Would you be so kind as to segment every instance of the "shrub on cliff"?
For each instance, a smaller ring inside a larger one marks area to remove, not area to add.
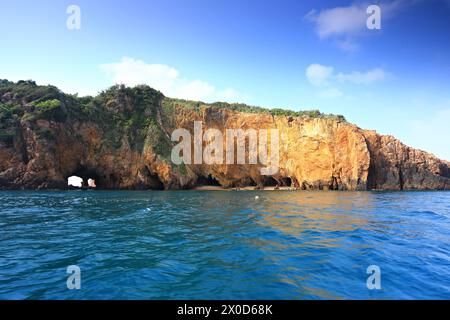
[[[14,135],[15,137],[15,132],[11,129],[0,128],[0,142],[2,142],[9,145],[13,143]]]
[[[102,91],[95,99],[96,102],[105,106],[110,110],[117,113],[120,113],[128,118],[133,114],[139,113],[146,116],[155,116],[157,106],[163,97],[162,93],[147,86],[142,85],[134,87],[127,87],[123,85],[115,85],[106,90]]]
[[[239,103],[214,102],[209,104],[199,101],[194,101],[171,98],[165,98],[163,104],[164,109],[167,111],[178,105],[182,107],[197,110],[199,110],[203,107],[211,107],[213,108],[230,110],[238,112],[261,114],[262,113],[269,114],[275,116],[293,116],[291,117],[305,116],[313,118],[333,118],[342,121],[346,121],[342,115],[326,114],[322,113],[318,110],[293,111],[288,109],[276,108],[271,109]]]
[[[60,100],[56,99],[52,99],[39,102],[34,104],[34,111],[25,119],[32,120],[43,119],[51,121],[61,122],[65,121],[67,115],[62,109]]]
[[[152,119],[149,124],[147,128],[143,149],[150,148],[157,154],[166,159],[170,159],[170,155],[172,146],[170,141],[165,134],[160,126]]]
[[[3,97],[7,92],[10,97],[9,99],[23,103],[39,102],[52,99],[56,99],[60,98],[63,94],[57,87],[53,86],[39,86],[33,81],[29,80],[25,81],[21,80],[16,83],[5,80],[0,80],[0,97]]]
[[[61,105],[60,101],[57,99],[50,99],[52,100],[48,100],[41,102],[35,104],[36,108],[41,112],[51,112],[60,107]]]
[[[15,133],[15,128],[18,122],[20,111],[16,106],[9,104],[5,104],[0,102],[0,142],[8,144],[12,144]]]

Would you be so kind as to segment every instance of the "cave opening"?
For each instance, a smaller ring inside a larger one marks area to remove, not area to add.
[[[163,182],[162,182],[157,174],[153,174],[151,172],[149,176],[150,184],[150,189],[155,190],[164,190],[164,186]]]
[[[280,182],[281,186],[291,187],[292,185],[292,179],[289,177],[284,177],[280,179]]]
[[[254,179],[250,178],[246,179],[245,178],[245,182],[244,185],[247,186],[253,187],[257,186],[257,184]]]
[[[138,184],[135,189],[144,190],[148,189],[153,190],[164,190],[164,185],[160,178],[157,174],[152,172],[148,167],[145,167],[140,170],[140,175],[141,175],[143,179],[142,183]]]
[[[375,168],[372,162],[373,161],[370,161],[368,173],[367,182],[367,187],[366,185],[367,190],[370,190],[377,189],[376,177],[376,173]]]
[[[84,183],[82,178],[78,176],[72,175],[74,176],[69,176],[67,179],[67,183],[69,187],[80,188],[82,188]]]
[[[198,176],[197,183],[198,186],[221,186],[221,185],[210,173],[207,177],[200,175],[202,176]]]
[[[399,165],[398,169],[399,181],[400,190],[403,190],[404,188],[404,180],[402,170],[402,169]]]
[[[264,179],[264,186],[267,187],[274,187],[278,185],[278,181],[274,179],[274,178],[270,176],[266,176]]]
[[[79,166],[73,173],[69,175],[66,179],[68,183],[68,186],[79,188],[97,188],[102,187],[102,180],[96,170],[83,166]]]
[[[235,188],[254,187],[258,186],[257,185],[257,181],[256,183],[255,180],[250,177],[245,177],[243,178],[238,180],[231,183],[230,187]]]

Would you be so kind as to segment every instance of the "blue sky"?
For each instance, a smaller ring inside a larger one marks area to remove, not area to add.
[[[33,79],[40,84],[53,84],[70,93],[93,94],[117,82],[128,84],[147,83],[170,96],[211,101],[222,100],[271,107],[280,107],[294,109],[319,109],[324,112],[342,114],[362,128],[374,129],[383,134],[392,134],[407,144],[433,153],[450,161],[450,0],[336,1],[237,1],[231,0],[147,1],[50,1],[0,0],[0,77],[12,80]],[[366,26],[366,7],[377,3],[381,8],[381,30],[369,30]],[[67,6],[74,4],[81,9],[81,29],[72,31],[67,28]]]

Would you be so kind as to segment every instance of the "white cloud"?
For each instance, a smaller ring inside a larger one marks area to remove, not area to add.
[[[326,38],[334,35],[353,34],[364,29],[366,24],[366,8],[362,5],[354,5],[347,7],[340,7],[323,10],[319,12],[315,10],[310,11],[306,16],[307,20],[315,23],[316,31],[320,38]]]
[[[312,85],[321,89],[317,94],[318,97],[325,98],[336,98],[343,97],[344,93],[338,88],[339,84],[368,85],[386,79],[389,74],[381,68],[375,68],[364,72],[356,71],[348,73],[342,73],[342,72],[335,74],[333,66],[327,66],[315,63],[308,66],[305,72],[306,77]]]
[[[307,67],[305,74],[309,82],[315,86],[325,86],[337,81],[341,83],[349,83],[358,85],[362,84],[367,85],[379,81],[386,79],[389,74],[381,68],[375,68],[364,72],[356,71],[351,72],[346,74],[341,72],[337,74],[334,74],[334,68],[331,66],[326,66],[318,64],[312,64]]]
[[[198,80],[188,81],[183,80],[181,81],[174,81],[178,83],[173,83],[173,88],[172,88],[166,92],[173,92],[173,96],[176,97],[191,100],[209,100],[214,97],[216,93],[216,89],[209,83]],[[166,93],[169,95],[171,93]],[[152,84],[157,85],[158,84]]]
[[[147,64],[140,60],[124,57],[120,62],[100,65],[101,70],[112,76],[113,83],[122,83],[131,86],[135,86],[141,84],[147,84],[151,86],[158,86],[161,91],[168,90],[170,89],[173,83],[178,77],[179,75],[177,70],[166,65],[158,64]]]
[[[351,52],[357,51],[359,47],[356,40],[357,37],[368,31],[366,24],[368,16],[366,9],[372,3],[366,2],[360,2],[344,7],[338,7],[326,9],[318,11],[313,9],[305,16],[306,20],[314,24],[316,32],[320,39],[326,39],[330,38],[334,39],[338,47],[344,51]],[[382,23],[396,15],[400,9],[408,6],[416,1],[397,0],[389,2],[380,3]]]
[[[383,80],[388,76],[387,72],[380,68],[375,68],[364,72],[354,71],[350,73],[346,74],[340,73],[335,77],[341,82],[347,82],[355,84],[371,84],[371,83]]]
[[[212,84],[201,80],[190,80],[180,77],[178,70],[172,67],[161,64],[148,64],[143,61],[127,57],[123,57],[120,62],[105,64],[100,65],[100,69],[110,76],[114,83],[123,84],[130,86],[135,86],[141,84],[146,84],[162,92],[167,96],[192,100],[201,100],[206,102],[221,101],[236,102],[241,97],[234,89],[228,88],[221,90],[216,89]]]
[[[333,67],[328,67],[323,65],[317,64],[312,64],[307,67],[306,72],[306,76],[310,83],[311,83],[316,86],[320,86],[326,84],[328,81],[333,72]]]

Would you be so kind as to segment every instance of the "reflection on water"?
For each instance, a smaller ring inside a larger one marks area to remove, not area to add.
[[[372,298],[377,299],[450,298],[450,192],[370,192],[242,191],[238,192],[202,191],[150,192],[104,191],[32,192],[0,192],[0,298],[15,299],[29,298],[38,299],[323,299]],[[382,291],[372,291],[366,288],[366,268],[373,264],[380,266],[382,273]],[[66,267],[73,264],[80,266],[82,273],[82,290],[66,290]]]
[[[264,202],[264,209],[267,213],[261,223],[269,225],[288,234],[295,235],[305,231],[318,230],[335,232],[342,231],[351,231],[363,227],[367,225],[367,220],[358,212],[364,212],[371,208],[371,201],[374,196],[370,193],[362,192],[348,193],[344,194],[335,192],[310,192],[306,193],[290,192],[286,192],[277,197],[277,202],[267,201]]]

